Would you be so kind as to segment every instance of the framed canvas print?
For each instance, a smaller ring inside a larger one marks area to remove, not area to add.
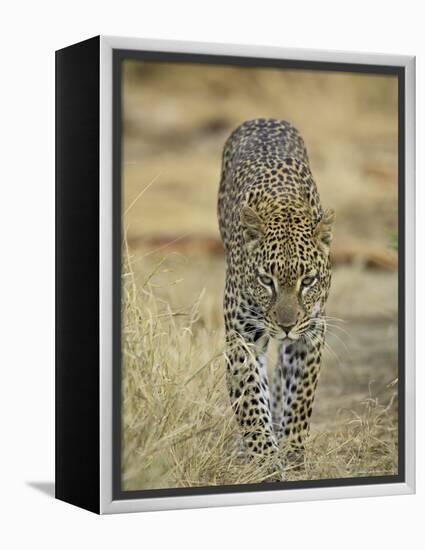
[[[414,436],[414,57],[146,40],[99,36],[61,50],[56,55],[56,497],[98,513],[106,513],[408,493],[415,491]]]

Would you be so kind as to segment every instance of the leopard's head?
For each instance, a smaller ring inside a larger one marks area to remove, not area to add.
[[[284,341],[296,340],[303,335],[312,339],[317,335],[321,315],[328,296],[331,278],[331,269],[329,255],[335,213],[331,210],[323,211],[319,219],[314,219],[312,212],[304,204],[293,201],[287,203],[284,207],[267,212],[258,212],[249,205],[243,206],[240,213],[245,262],[245,286],[257,311],[261,314],[265,328],[270,335]]]

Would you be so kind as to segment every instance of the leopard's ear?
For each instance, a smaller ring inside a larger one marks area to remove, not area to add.
[[[258,214],[249,206],[246,205],[242,207],[240,214],[240,219],[243,232],[243,237],[249,251],[251,251],[261,239],[265,233],[265,229],[264,224],[262,220]]]
[[[329,254],[330,247],[332,239],[333,231],[333,227],[335,219],[335,211],[332,209],[326,209],[321,219],[318,223],[315,230],[315,235],[318,241],[319,245],[322,249],[325,254]]]

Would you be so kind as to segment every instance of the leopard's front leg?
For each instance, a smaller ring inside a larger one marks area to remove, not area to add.
[[[233,409],[239,425],[247,455],[253,459],[266,459],[272,471],[279,472],[278,478],[283,479],[283,467],[280,459],[278,443],[273,429],[265,354],[267,350],[268,338],[260,329],[250,329],[245,332],[236,329],[232,326],[227,326],[226,340],[227,384]]]
[[[312,339],[300,339],[290,344],[280,344],[278,351],[278,360],[274,371],[272,396],[273,410],[273,419],[275,431],[281,444],[290,449],[302,453],[305,440],[309,433],[313,404],[320,370],[322,351],[325,339],[325,331],[323,327]]]

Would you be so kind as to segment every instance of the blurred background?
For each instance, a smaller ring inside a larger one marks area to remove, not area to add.
[[[261,117],[285,119],[297,127],[304,139],[323,206],[336,209],[336,223],[332,249],[333,281],[326,314],[339,319],[331,329],[312,419],[312,430],[336,430],[343,420],[345,410],[359,412],[367,399],[378,399],[392,417],[392,427],[396,425],[397,387],[397,77],[349,73],[154,62],[127,59],[123,65],[123,204],[124,224],[138,284],[142,286],[155,270],[152,282],[156,296],[177,311],[183,310],[200,298],[198,324],[220,338],[222,334],[222,301],[224,277],[223,251],[217,226],[216,205],[222,148],[230,132],[245,120]],[[377,436],[384,441],[397,436],[386,425]],[[396,471],[396,457],[393,446],[390,461],[384,468]]]

